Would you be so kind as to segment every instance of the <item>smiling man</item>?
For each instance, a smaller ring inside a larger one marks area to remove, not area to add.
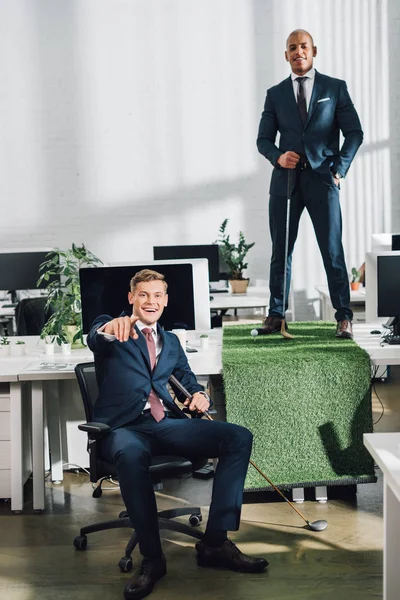
[[[313,61],[318,52],[312,37],[307,31],[299,29],[292,32],[287,39],[285,57],[291,68],[291,76],[268,90],[258,132],[257,144],[259,152],[270,161],[274,168],[271,179],[270,190],[269,215],[272,250],[270,269],[270,300],[269,313],[263,325],[264,334],[279,331],[288,303],[292,256],[302,212],[306,208],[312,221],[327,277],[332,304],[336,311],[336,338],[352,338],[352,312],[350,308],[349,282],[342,243],[342,221],[339,197],[340,186],[363,139],[361,124],[348,92],[346,82],[318,73],[313,66]],[[285,300],[283,295],[288,169],[294,171],[289,226],[287,277],[288,285]],[[278,131],[280,135],[279,148],[275,144]],[[340,131],[345,139],[339,147]]]
[[[159,536],[156,501],[149,472],[151,455],[173,455],[191,458],[198,457],[219,458],[214,480],[211,505],[204,539],[196,544],[197,560],[200,566],[225,568],[250,573],[263,571],[268,564],[264,558],[253,558],[242,553],[227,537],[227,530],[237,530],[239,526],[244,482],[252,447],[252,434],[245,428],[234,424],[187,417],[174,403],[166,387],[172,373],[192,395],[192,401],[184,400],[190,410],[200,414],[209,408],[211,402],[192,372],[177,336],[162,329],[158,322],[168,302],[167,285],[163,275],[151,270],[142,270],[132,278],[128,298],[133,310],[131,315],[124,313],[116,318],[103,314],[94,321],[88,337],[88,344],[94,354],[99,393],[94,409],[94,420],[108,424],[112,429],[101,441],[101,456],[116,465],[122,496],[132,523],[138,535],[140,551],[143,557],[141,566],[125,589],[124,594],[127,600],[143,598],[151,592],[156,582],[166,574],[166,563]]]

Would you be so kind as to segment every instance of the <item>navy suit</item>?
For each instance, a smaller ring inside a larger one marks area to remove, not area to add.
[[[220,530],[235,530],[239,528],[243,488],[252,446],[252,435],[247,429],[233,424],[186,417],[174,403],[167,389],[168,378],[172,374],[193,394],[204,389],[197,382],[177,336],[157,326],[157,332],[162,338],[163,345],[156,367],[152,372],[145,338],[137,327],[138,339],[130,338],[127,342],[109,341],[97,333],[98,329],[113,318],[108,315],[102,315],[94,321],[87,339],[90,348],[94,354],[97,380],[99,385],[99,396],[94,409],[94,420],[111,425],[112,431],[101,441],[101,453],[103,457],[116,465],[122,496],[132,523],[138,534],[140,551],[145,557],[153,558],[161,556],[161,547],[158,528],[156,503],[149,471],[151,455],[176,455],[189,458],[200,457],[219,458],[214,483],[208,523],[208,527]],[[152,386],[170,413],[158,423],[149,413],[142,414]]]
[[[333,173],[339,172],[344,178],[363,139],[361,125],[344,81],[323,75],[316,71],[314,84],[306,121],[303,125],[294,94],[291,76],[268,90],[258,132],[257,144],[259,151],[275,166],[271,179],[269,212],[272,249],[270,272],[270,287],[271,297],[269,314],[282,316],[284,312],[283,301],[283,278],[286,220],[287,170],[280,167],[277,162],[279,156],[287,151],[297,152],[307,164],[308,168],[301,170],[299,165],[294,171],[294,185],[291,198],[287,279],[288,287],[285,308],[287,308],[291,270],[291,259],[302,211],[306,208],[310,214],[325,267],[332,303],[336,311],[336,320],[352,319],[348,278],[341,238],[342,234],[342,222],[338,186],[334,184]],[[340,131],[344,137],[344,144],[339,148]],[[278,131],[280,135],[279,149],[275,144]]]

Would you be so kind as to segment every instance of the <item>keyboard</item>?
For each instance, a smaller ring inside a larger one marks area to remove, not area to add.
[[[390,345],[400,345],[400,335],[391,335],[383,338],[384,342],[385,342]]]
[[[12,304],[8,303],[10,304],[5,304],[1,305],[1,308],[5,309],[8,308],[16,308],[17,304],[18,303],[10,303]]]

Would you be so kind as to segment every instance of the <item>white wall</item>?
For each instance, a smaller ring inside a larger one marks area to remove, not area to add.
[[[372,232],[400,230],[400,206],[398,201],[400,148],[399,65],[400,4],[395,0],[302,0],[201,0],[0,0],[0,134],[0,196],[1,200],[0,243],[2,247],[62,246],[83,242],[105,261],[150,260],[153,244],[208,243],[215,241],[220,223],[228,216],[233,235],[242,228],[248,240],[257,242],[249,254],[249,275],[253,278],[268,278],[270,251],[267,208],[270,165],[257,152],[255,141],[266,89],[290,74],[284,58],[285,40],[291,29],[301,27],[311,31],[319,51],[315,66],[322,72],[345,79],[363,124],[366,139],[343,186],[344,243],[349,267],[362,264]],[[294,258],[294,283],[297,294],[315,298],[314,286],[325,279],[309,218],[304,216]]]

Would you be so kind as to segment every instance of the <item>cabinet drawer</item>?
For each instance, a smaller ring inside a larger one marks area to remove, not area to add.
[[[8,412],[0,412],[0,440],[10,440],[10,413]]]
[[[0,470],[0,498],[10,498],[11,496],[11,470]]]
[[[10,397],[8,396],[0,396],[0,412],[9,412],[10,410]]]
[[[11,442],[9,441],[0,441],[0,470],[5,469],[10,469],[11,465]]]

